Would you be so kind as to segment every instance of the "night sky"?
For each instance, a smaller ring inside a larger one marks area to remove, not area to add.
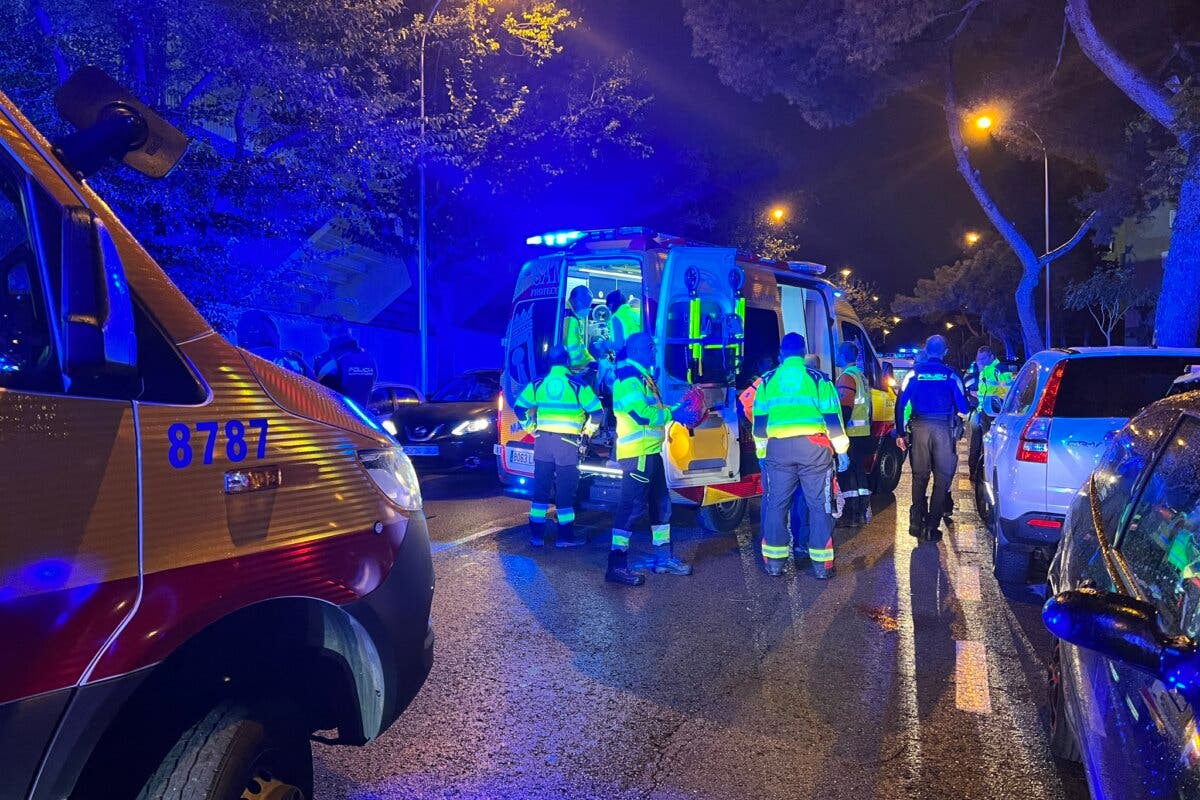
[[[571,34],[576,46],[605,57],[631,51],[648,89],[656,96],[647,119],[660,157],[673,147],[708,151],[739,177],[726,190],[730,207],[754,203],[766,210],[776,198],[798,189],[810,198],[802,233],[803,257],[835,267],[853,266],[856,276],[875,282],[886,297],[910,291],[917,278],[956,258],[965,229],[990,231],[979,208],[953,167],[937,97],[904,96],[851,127],[823,131],[810,128],[783,100],[774,97],[758,103],[722,85],[713,67],[692,55],[692,41],[679,0],[577,0],[587,27]],[[1005,153],[984,151],[977,160],[986,177],[1012,196],[1024,197],[1027,185],[1029,201],[1005,208],[1033,241],[1041,241],[1041,169]],[[626,198],[625,213],[610,208],[585,222],[558,221],[569,228],[642,223],[655,216],[654,198]],[[1070,235],[1072,219],[1060,212],[1053,237]],[[595,191],[620,191],[608,185]]]

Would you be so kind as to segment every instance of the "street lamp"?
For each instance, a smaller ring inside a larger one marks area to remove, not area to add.
[[[879,302],[879,298],[880,299],[878,295],[872,295],[871,298],[872,302]]]
[[[965,235],[965,241],[968,246],[973,246],[979,242],[982,236],[976,231],[968,231]]]
[[[945,327],[947,331],[951,330],[955,327],[953,323],[951,322],[945,322]]]
[[[776,206],[770,212],[770,216],[773,221],[780,223],[784,221],[786,214],[786,209],[781,206]]]
[[[844,280],[849,278],[852,273],[852,269],[848,267],[841,269],[840,274]]]
[[[897,325],[901,323],[901,318],[897,316],[893,316],[892,319],[893,324],[897,324]]]
[[[1050,254],[1050,190],[1048,156],[1048,150],[1043,139],[1038,132],[1027,123],[1020,120],[1008,120],[1011,124],[1021,127],[1035,138],[1043,154],[1043,166],[1044,188],[1043,200],[1044,220],[1044,254]],[[1051,344],[1050,312],[1051,308],[1050,262],[1045,263],[1045,343],[1048,348]],[[988,113],[981,113],[974,118],[974,126],[981,131],[989,131],[994,127],[999,128],[1002,122]]]
[[[419,184],[418,211],[418,293],[420,385],[422,392],[428,394],[429,389],[427,256],[426,163],[426,46],[428,29],[442,1],[436,0],[426,16],[422,29],[419,52],[419,143],[418,162]]]

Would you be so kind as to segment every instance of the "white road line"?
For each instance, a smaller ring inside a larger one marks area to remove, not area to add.
[[[955,673],[956,705],[960,710],[980,714],[991,714],[991,709],[986,648],[982,642],[970,641],[957,641],[956,646],[956,669]]]
[[[487,537],[513,526],[511,525],[497,525],[465,536],[455,540],[436,544],[431,547],[431,553],[437,553],[463,545],[479,539]]]
[[[917,540],[907,533],[907,514],[897,514],[894,534],[893,565],[897,594],[898,647],[897,660],[901,666],[896,677],[900,687],[898,694],[902,722],[905,761],[909,774],[915,777],[921,774],[922,766],[921,727],[917,681],[914,667],[917,663],[911,575],[911,564]]]
[[[978,543],[977,534],[974,528],[970,527],[960,527],[955,529],[955,545],[957,550],[962,551],[972,551],[976,549]]]
[[[958,480],[958,489],[961,491],[970,491],[972,488],[971,481],[966,477],[960,477]]]

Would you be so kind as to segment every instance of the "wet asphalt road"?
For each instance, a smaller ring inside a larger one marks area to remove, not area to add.
[[[317,747],[317,798],[702,798],[706,800],[886,798],[1086,798],[1078,768],[1056,762],[1048,750],[1045,670],[1050,638],[1039,621],[1041,595],[1034,589],[1001,591],[990,573],[990,538],[980,529],[964,479],[956,485],[958,521],[940,543],[919,543],[906,533],[907,473],[897,497],[875,497],[875,519],[863,530],[838,530],[837,577],[824,584],[803,573],[773,580],[762,573],[748,543],[758,527],[748,522],[734,535],[707,535],[676,511],[676,549],[696,564],[693,578],[648,575],[647,585],[636,590],[603,583],[608,517],[594,512],[581,516],[591,544],[578,550],[530,550],[521,521],[528,505],[500,494],[493,481],[456,477],[424,481],[438,581],[433,613],[438,639],[433,673],[416,702],[388,733],[365,749]]]

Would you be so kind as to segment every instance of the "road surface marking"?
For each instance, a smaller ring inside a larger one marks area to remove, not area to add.
[[[981,600],[980,574],[978,567],[968,566],[961,566],[958,571],[958,579],[956,583],[956,592],[960,601],[973,601],[977,602]]]
[[[894,533],[893,564],[897,593],[896,619],[898,627],[898,663],[905,666],[898,671],[897,678],[900,688],[898,692],[902,729],[906,731],[903,741],[905,762],[909,774],[916,776],[922,773],[921,723],[916,672],[912,667],[917,664],[913,594],[911,571],[913,553],[918,543],[916,539],[908,534],[906,515],[897,514]]]
[[[479,539],[488,537],[513,525],[498,525],[468,535],[452,541],[435,544],[431,548],[431,553],[436,553],[463,545]]]
[[[957,549],[961,551],[966,550],[974,550],[977,545],[976,531],[972,528],[963,527],[955,529],[955,541]]]
[[[968,641],[957,641],[956,646],[956,705],[960,710],[981,714],[991,714],[991,705],[988,678],[986,648],[982,642]]]
[[[958,481],[958,489],[961,491],[970,491],[972,488],[971,482],[968,478],[960,477]]]

